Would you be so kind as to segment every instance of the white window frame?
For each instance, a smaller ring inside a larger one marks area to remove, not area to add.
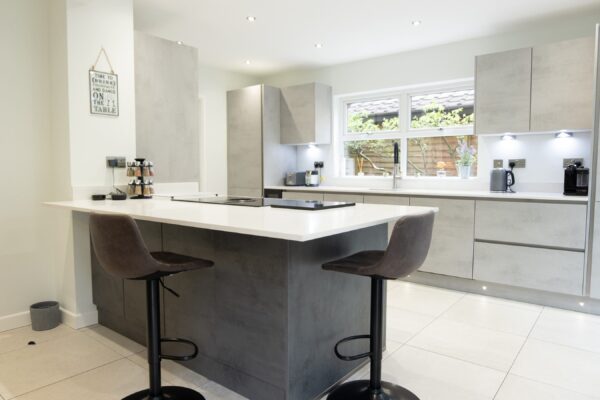
[[[397,139],[400,145],[400,162],[402,173],[402,178],[417,179],[427,179],[433,177],[416,177],[407,175],[408,157],[407,158],[408,139],[419,137],[464,136],[474,135],[474,125],[442,128],[421,128],[415,129],[410,127],[411,117],[410,100],[412,96],[429,94],[447,91],[456,91],[474,89],[474,79],[465,79],[422,85],[415,85],[402,87],[389,90],[360,93],[338,97],[337,105],[338,117],[338,122],[334,137],[334,154],[335,160],[343,160],[344,148],[344,143],[348,141],[386,139]],[[370,133],[349,133],[347,125],[348,120],[347,110],[350,103],[389,99],[395,98],[399,99],[398,130],[388,131],[378,131]],[[392,179],[389,177],[368,176],[362,177],[346,175],[343,167],[336,161],[336,176],[361,179],[367,178]]]

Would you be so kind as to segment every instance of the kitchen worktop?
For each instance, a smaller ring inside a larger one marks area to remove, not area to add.
[[[589,197],[579,196],[566,196],[561,193],[535,192],[495,193],[481,190],[477,191],[471,190],[448,190],[426,189],[373,189],[362,187],[332,186],[320,186],[316,187],[296,186],[268,186],[264,189],[271,189],[289,191],[308,191],[334,193],[351,193],[374,194],[388,195],[411,196],[436,197],[452,197],[501,200],[540,201],[545,201],[575,203],[587,203]]]
[[[438,209],[425,207],[360,204],[350,207],[313,211],[282,209],[267,207],[251,207],[175,202],[164,199],[132,200],[122,201],[105,200],[101,201],[81,200],[47,203],[45,204],[82,212],[117,213],[126,214],[136,219],[155,222],[265,237],[297,241],[306,241],[352,231],[391,222],[407,215],[419,214]]]

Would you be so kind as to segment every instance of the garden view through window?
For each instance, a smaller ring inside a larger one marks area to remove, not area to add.
[[[388,176],[392,174],[393,164],[393,146],[396,141],[399,145],[402,156],[402,171],[405,176],[428,176],[451,177],[467,174],[471,176],[477,176],[477,137],[473,135],[474,107],[474,89],[460,89],[413,95],[402,93],[394,97],[346,103],[346,120],[345,133],[342,138],[345,163],[345,174],[359,176]]]

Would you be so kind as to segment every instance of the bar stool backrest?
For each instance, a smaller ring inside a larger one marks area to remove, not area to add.
[[[408,275],[415,271],[422,265],[426,258],[430,247],[435,214],[432,210],[431,212],[415,215],[406,216],[400,219],[395,223],[388,246],[382,259],[369,272],[374,275],[389,279],[397,279]]]
[[[115,215],[92,213],[89,222],[92,245],[99,262],[108,273],[117,277],[125,279],[136,279],[151,275],[158,270],[156,261],[151,255],[134,220],[128,215]]]

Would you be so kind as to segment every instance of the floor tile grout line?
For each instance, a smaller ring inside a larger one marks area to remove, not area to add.
[[[450,356],[446,354],[439,353],[435,351],[428,349],[421,348],[417,346],[409,344],[405,345],[417,350],[424,351],[428,353],[437,355],[443,357],[462,362],[470,364],[478,367],[483,368],[503,374],[507,374],[507,372],[493,367],[488,366],[468,360],[462,359],[454,356]]]
[[[40,341],[36,340],[35,339],[36,346],[41,344],[45,344],[53,341],[62,339],[70,335],[75,335],[73,334],[80,333],[76,330],[72,330],[74,331],[64,335],[58,336],[55,338]],[[28,348],[33,348],[27,344],[22,346],[8,351],[2,352],[0,352],[0,356],[5,356],[3,355],[9,354],[16,351],[21,351]]]
[[[89,330],[87,331],[81,332],[84,334],[89,338],[93,340],[107,348],[118,355],[124,358],[128,358],[127,357],[138,353],[139,352],[130,351],[130,354],[126,355],[123,355],[112,348],[105,343],[93,336],[86,333],[87,332],[89,332]],[[131,339],[124,337],[126,336],[120,335],[129,340],[131,340]],[[106,340],[112,341],[113,340],[107,338]],[[114,343],[119,346],[116,342],[112,342]],[[118,332],[112,331],[114,332],[118,334]],[[139,343],[135,342],[133,342],[137,344]],[[145,349],[141,351],[145,351]]]
[[[57,384],[79,376],[93,371],[106,366],[123,360],[126,357],[123,357],[97,366],[92,368],[75,374],[45,385],[39,387],[35,389],[22,393],[17,396],[9,398],[8,400],[17,400],[21,397],[26,395],[43,389]]]
[[[531,334],[538,322],[545,308],[546,307],[542,307],[535,321],[532,325],[527,335],[509,368],[504,378],[498,388],[493,398],[495,400],[499,393],[507,378],[511,372],[520,354],[530,338]]]
[[[600,397],[577,391],[570,388],[567,388],[550,383],[531,378],[529,377],[514,373],[510,374],[526,380],[527,380],[544,385],[550,386],[554,388],[562,390],[568,392],[576,393],[590,398],[593,399],[598,399],[600,400]]]

